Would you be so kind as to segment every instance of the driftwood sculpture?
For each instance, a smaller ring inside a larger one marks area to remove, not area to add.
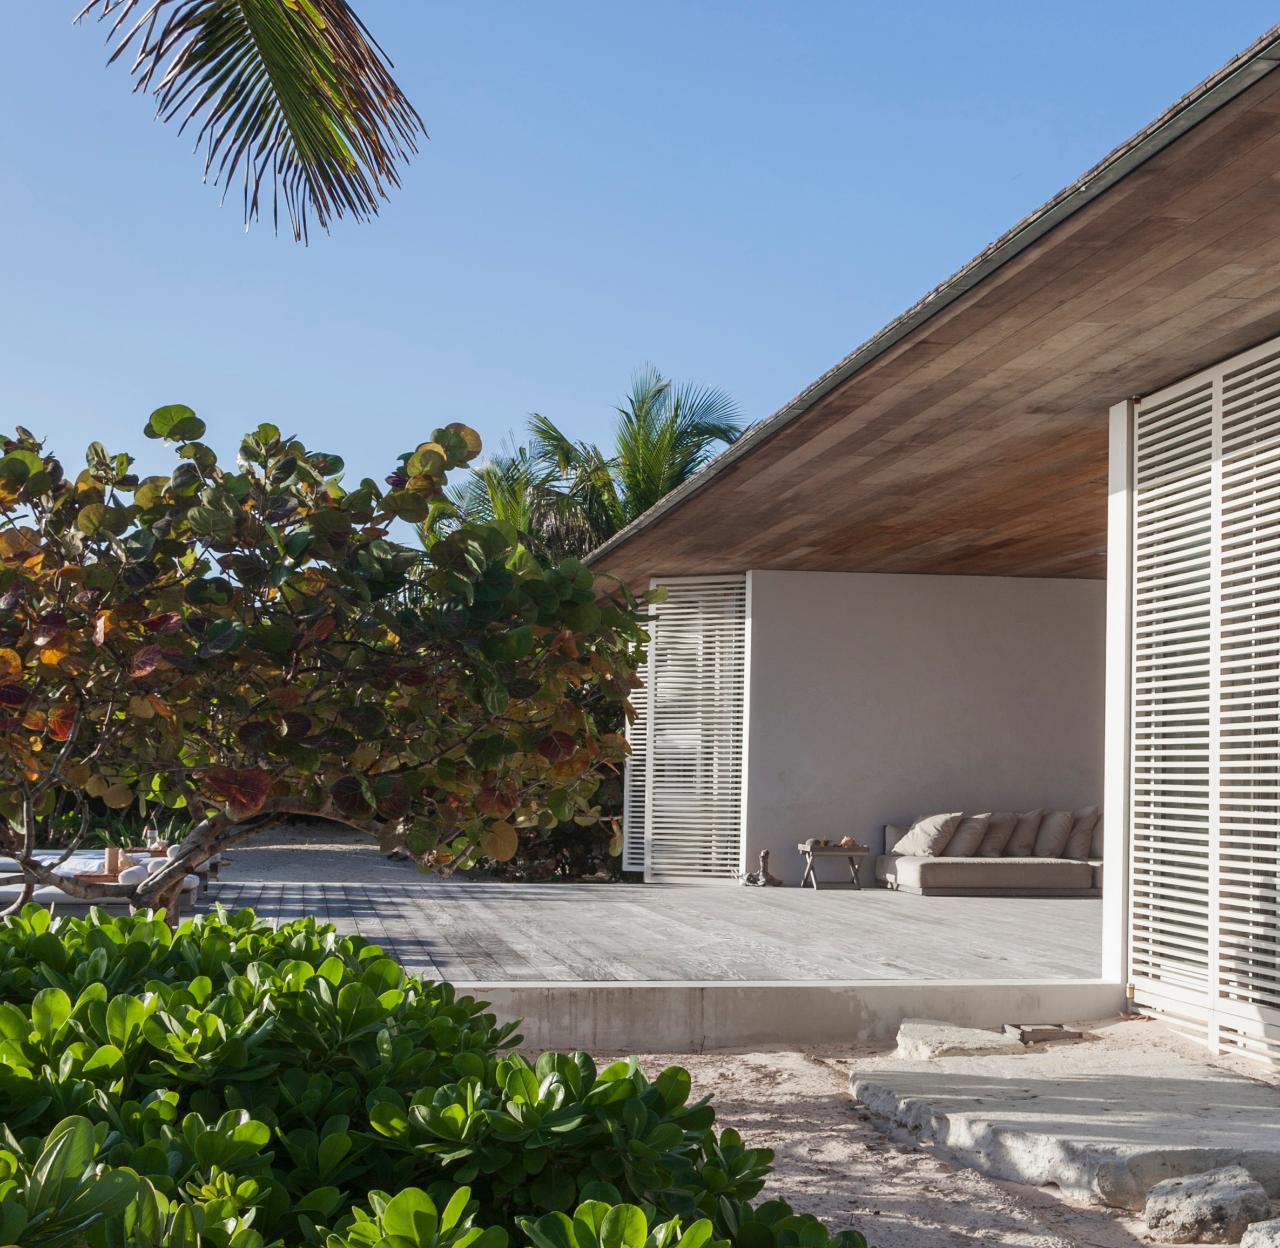
[[[765,849],[760,852],[759,867],[757,871],[747,873],[743,878],[743,884],[750,886],[781,886],[783,882],[771,874],[768,866],[770,854],[769,849]]]

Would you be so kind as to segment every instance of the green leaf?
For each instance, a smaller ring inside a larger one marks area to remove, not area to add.
[[[623,1204],[612,1208],[604,1218],[599,1231],[601,1248],[643,1248],[648,1234],[647,1220],[643,1211],[635,1205]]]
[[[145,435],[153,439],[162,439],[172,441],[193,441],[202,437],[206,430],[205,423],[197,417],[191,408],[180,404],[171,404],[156,409],[151,415],[144,430]]]
[[[117,536],[128,526],[128,514],[124,509],[96,503],[81,508],[76,517],[76,527],[88,537]]]
[[[60,988],[46,988],[36,993],[31,1006],[31,1017],[33,1026],[38,1034],[47,1039],[66,1023],[71,1013],[71,1003],[67,994]]]
[[[210,624],[206,630],[197,652],[203,659],[233,653],[241,647],[246,639],[247,631],[244,624],[238,620],[219,619]]]

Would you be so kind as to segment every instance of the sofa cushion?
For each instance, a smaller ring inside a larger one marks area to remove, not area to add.
[[[1093,887],[1101,892],[1103,885],[1103,862],[1098,859],[1090,859],[1089,864],[1092,869],[1093,877]]]
[[[934,856],[943,853],[961,820],[962,814],[956,813],[930,815],[916,820],[905,837],[898,842],[896,852],[901,855]]]
[[[1040,823],[1043,817],[1043,811],[1037,810],[1019,814],[1013,831],[1003,851],[1003,857],[1028,857],[1032,855]]]
[[[1013,812],[997,812],[990,816],[985,834],[976,856],[991,858],[1000,858],[1012,835],[1019,817]]]
[[[1101,860],[1104,856],[1104,839],[1103,835],[1104,815],[1100,814],[1092,832],[1091,858]]]
[[[1093,833],[1099,818],[1099,807],[1091,806],[1074,812],[1074,820],[1062,856],[1078,860],[1086,860],[1094,856],[1092,852]]]
[[[911,889],[987,889],[1014,892],[1022,890],[1067,890],[1090,891],[1094,886],[1094,872],[1089,862],[1029,857],[995,859],[976,857],[970,858],[885,855],[877,859],[876,874],[879,881]]]
[[[976,854],[983,841],[990,818],[990,813],[965,816],[958,825],[946,849],[947,857],[971,857]]]
[[[1044,816],[1038,831],[1032,854],[1035,858],[1061,858],[1074,823],[1074,815],[1068,811],[1053,811]]]

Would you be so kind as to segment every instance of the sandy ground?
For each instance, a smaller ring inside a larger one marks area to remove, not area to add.
[[[387,859],[369,836],[332,824],[293,824],[275,828],[226,852],[226,878],[235,883],[297,881],[312,883],[360,883],[403,882],[406,878],[421,877],[411,862]]]
[[[714,1094],[720,1125],[738,1128],[746,1143],[775,1149],[775,1170],[765,1194],[784,1198],[799,1210],[817,1214],[832,1229],[858,1228],[874,1248],[959,1248],[963,1245],[1008,1245],[1014,1248],[1123,1248],[1148,1244],[1135,1221],[1101,1210],[1073,1206],[1046,1191],[991,1180],[970,1169],[954,1167],[906,1139],[887,1138],[851,1100],[846,1085],[853,1057],[831,1057],[811,1051],[688,1055],[655,1054],[642,1057],[646,1070],[677,1063],[691,1072],[696,1094]]]

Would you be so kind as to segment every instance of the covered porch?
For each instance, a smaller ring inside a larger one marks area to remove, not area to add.
[[[645,712],[629,791],[629,854],[647,875],[728,880],[808,836],[855,836],[875,851],[882,824],[926,814],[1104,806],[1100,973],[1118,1009],[1126,995],[1211,1043],[1280,1055],[1277,961],[1277,551],[1280,394],[1280,137],[1280,43],[1272,31],[976,257],[592,556],[600,577],[670,588],[657,613]],[[892,939],[902,940],[943,897],[919,908],[899,892],[888,898]]]

